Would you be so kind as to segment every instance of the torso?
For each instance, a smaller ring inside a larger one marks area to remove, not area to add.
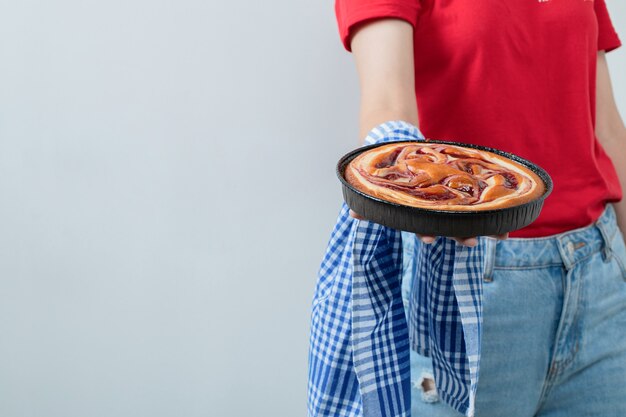
[[[621,199],[621,189],[613,165],[594,135],[595,111],[595,75],[597,55],[598,26],[592,0],[554,0],[548,1],[526,0],[484,0],[477,2],[458,0],[423,0],[415,37],[416,90],[421,128],[428,138],[472,143],[496,148],[519,155],[543,167],[554,180],[554,191],[546,201],[541,215],[535,223],[510,235],[520,237],[545,236],[588,225],[600,215],[606,202]]]

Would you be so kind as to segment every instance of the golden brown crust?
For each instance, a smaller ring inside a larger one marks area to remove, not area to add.
[[[347,165],[344,175],[347,181],[355,188],[364,193],[383,200],[414,207],[442,210],[459,211],[475,211],[497,209],[520,205],[540,197],[545,191],[545,185],[541,178],[530,169],[510,159],[491,152],[458,146],[433,143],[396,142],[371,149],[360,154]]]

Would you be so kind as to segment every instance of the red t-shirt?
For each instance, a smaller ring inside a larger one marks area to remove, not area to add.
[[[510,234],[514,237],[533,237],[546,236],[589,225],[599,217],[606,203],[620,200],[622,196],[620,184],[612,163],[594,135],[597,50],[617,49],[620,42],[611,22],[604,0],[485,0],[477,1],[455,0],[336,0],[336,12],[341,36],[346,48],[350,49],[350,32],[359,22],[382,17],[393,17],[405,20],[414,26],[415,73],[417,102],[421,129],[427,137],[489,146],[516,154],[543,167],[553,179],[554,191],[546,200],[541,215],[532,225]]]

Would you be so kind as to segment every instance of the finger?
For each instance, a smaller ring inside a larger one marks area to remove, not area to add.
[[[357,214],[357,213],[350,209],[349,211],[349,215],[354,218],[360,220],[366,220],[361,216]]]
[[[477,238],[473,237],[469,237],[465,238],[455,237],[454,240],[460,244],[465,246],[472,247],[477,246],[478,242]]]
[[[427,244],[431,244],[435,242],[436,238],[435,236],[428,235],[424,235],[416,234],[416,235],[423,243]]]

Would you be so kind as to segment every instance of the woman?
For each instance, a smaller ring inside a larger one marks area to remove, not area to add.
[[[336,0],[336,11],[343,45],[354,54],[361,87],[360,136],[364,137],[373,127],[390,120],[402,120],[418,126],[427,137],[472,143],[501,149],[529,159],[549,171],[555,186],[539,218],[530,226],[511,233],[507,240],[484,239],[488,247],[485,272],[482,354],[476,406],[476,416],[588,416],[618,417],[626,414],[626,251],[621,230],[626,230],[626,203],[621,199],[626,177],[626,131],[613,99],[605,52],[621,46],[603,0],[512,0],[502,1],[422,0]],[[415,384],[411,407],[413,416],[457,416],[461,415],[436,397],[429,374],[430,359],[412,352],[412,373]],[[457,237],[457,242],[470,246],[477,245],[477,237]],[[433,243],[435,236],[421,236],[423,243]]]

